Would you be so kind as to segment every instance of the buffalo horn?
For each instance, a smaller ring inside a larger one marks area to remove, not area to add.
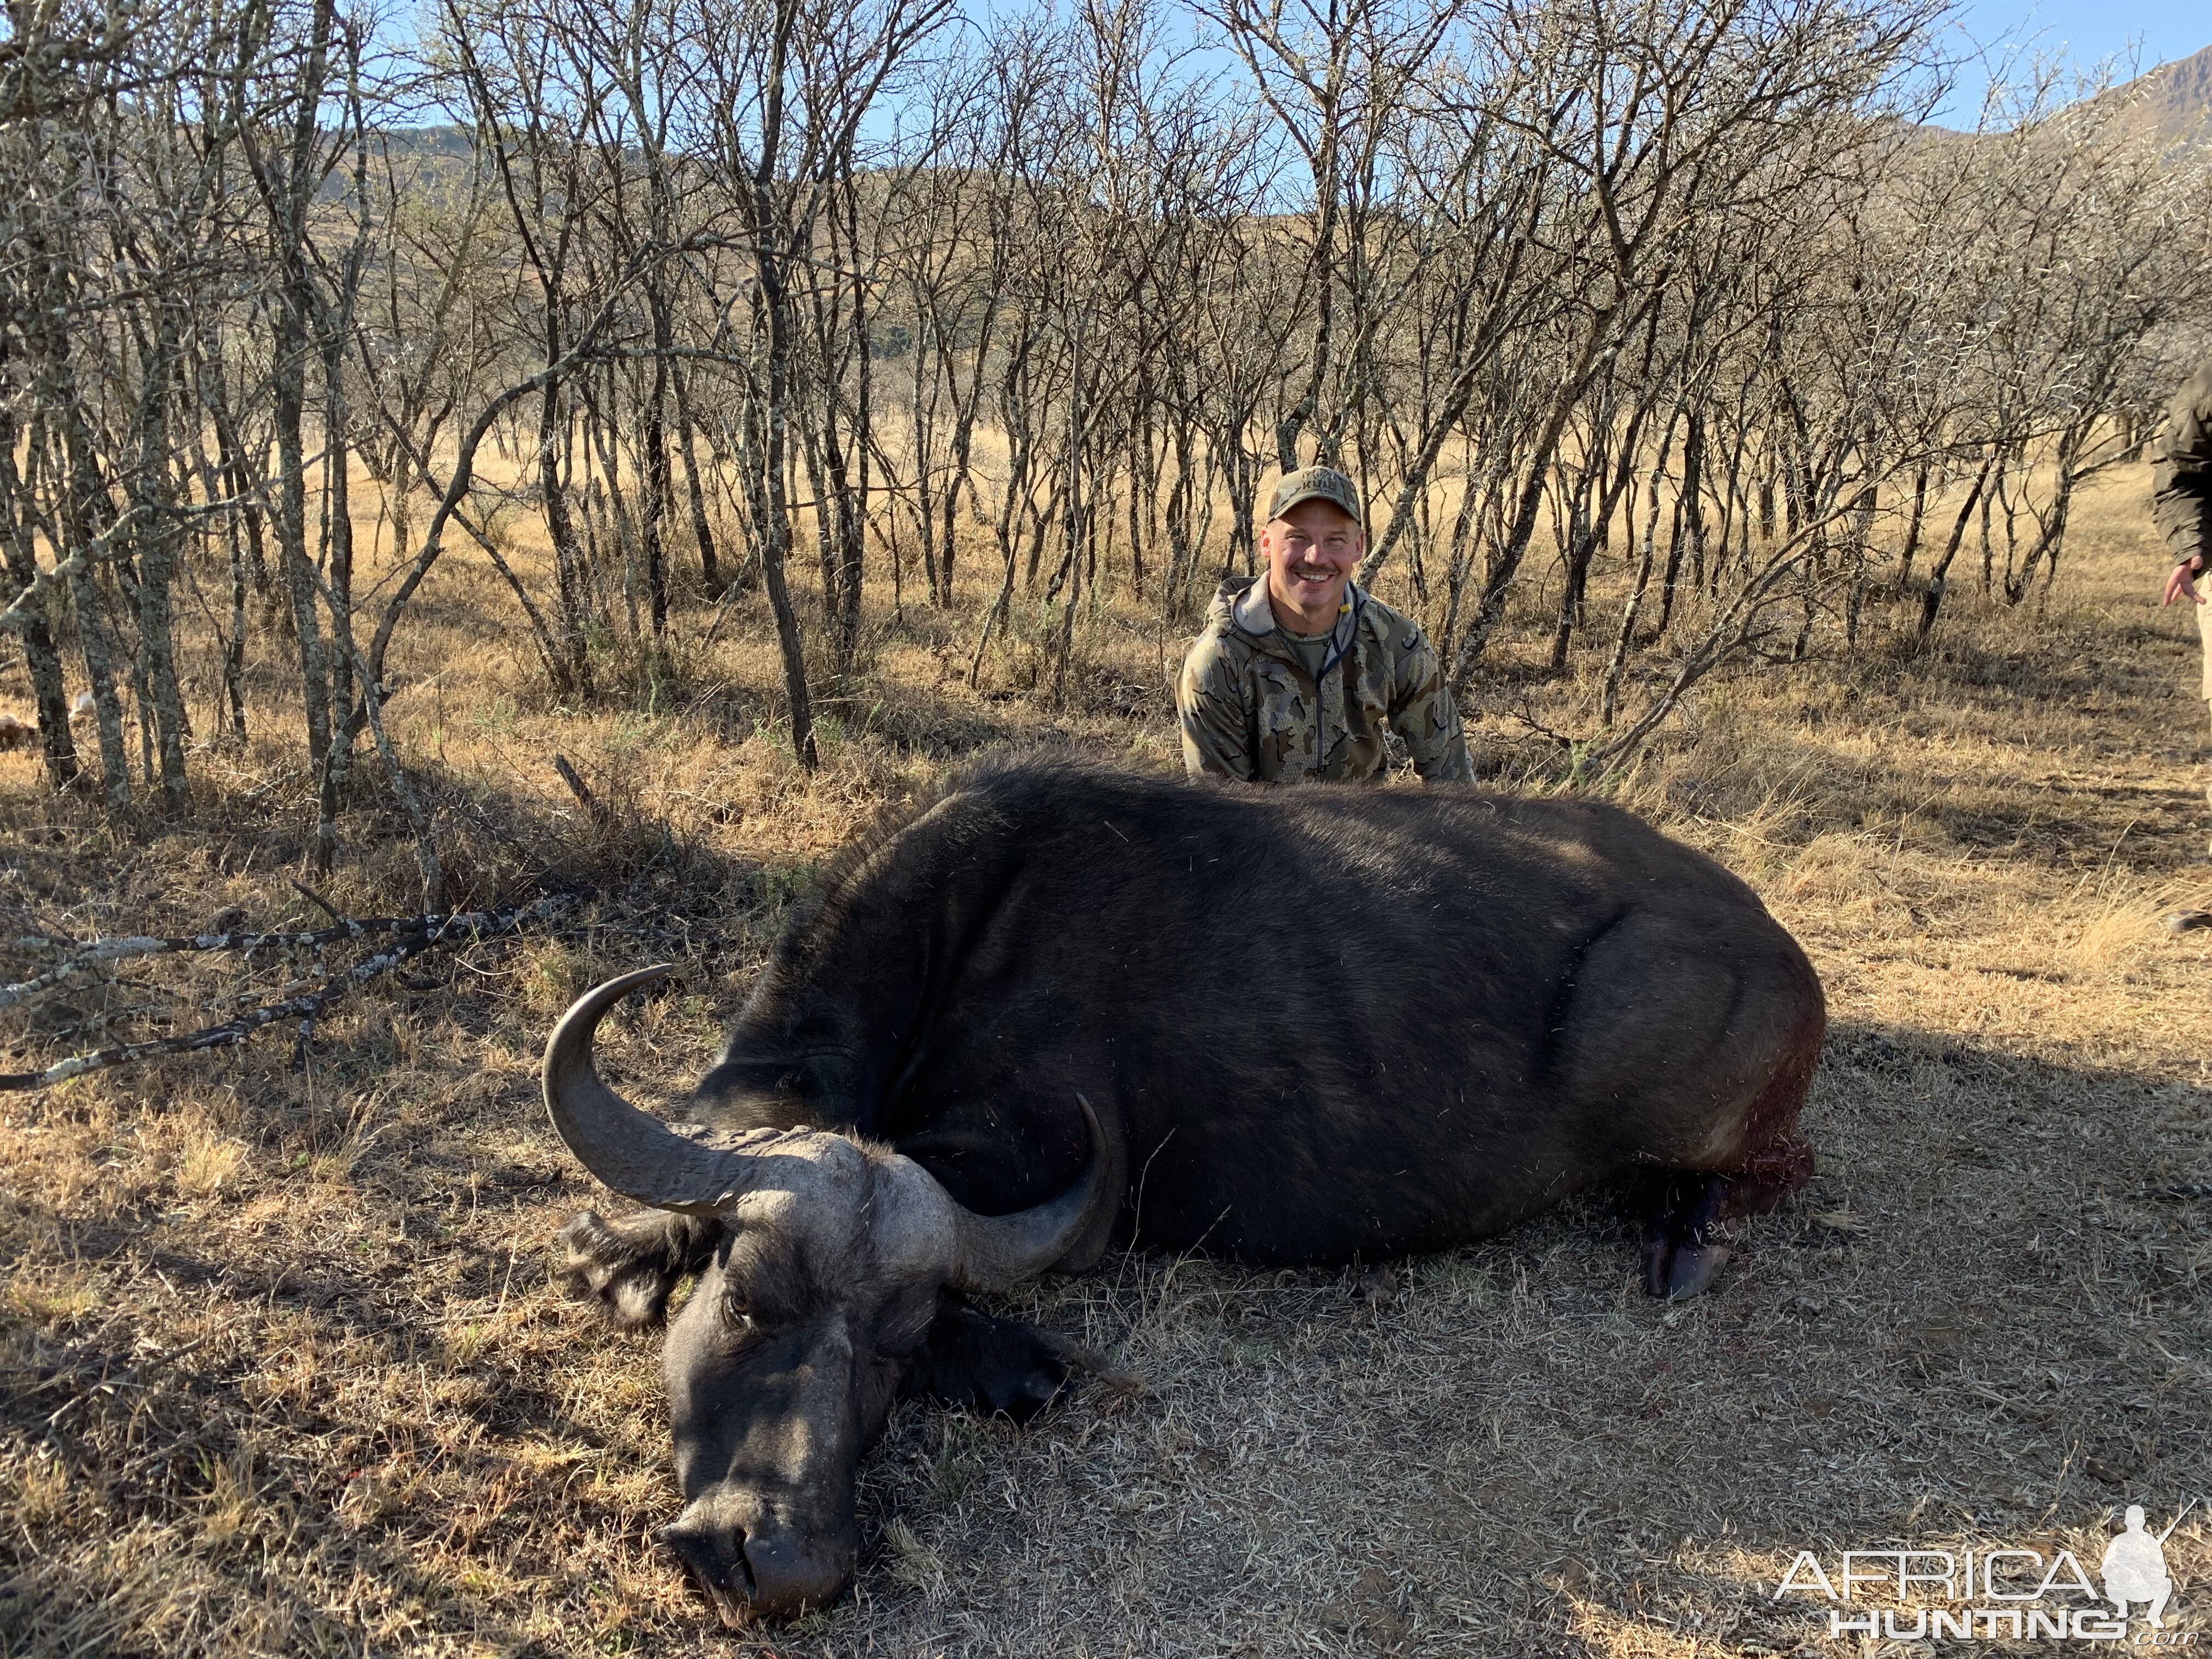
[[[565,1013],[549,1038],[543,1063],[543,1087],[549,1114],[562,1140],[591,1173],[615,1192],[652,1207],[695,1213],[712,1213],[743,1187],[746,1160],[738,1154],[706,1146],[674,1133],[658,1119],[629,1103],[599,1077],[592,1059],[592,1036],[601,1018],[625,993],[672,972],[672,964],[659,964],[613,979],[586,993]]]
[[[1077,1095],[1090,1140],[1090,1164],[1082,1178],[1060,1195],[1030,1209],[1000,1217],[985,1217],[955,1205],[957,1254],[952,1281],[957,1288],[981,1292],[998,1292],[1035,1278],[1068,1251],[1094,1218],[1097,1206],[1110,1199],[1109,1152],[1104,1133],[1087,1099]]]

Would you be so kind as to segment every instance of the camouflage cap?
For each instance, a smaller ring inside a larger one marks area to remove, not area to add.
[[[1265,521],[1277,520],[1299,503],[1314,499],[1325,500],[1338,507],[1356,520],[1362,520],[1361,507],[1353,483],[1346,474],[1330,468],[1315,465],[1286,474],[1279,480],[1269,500]]]

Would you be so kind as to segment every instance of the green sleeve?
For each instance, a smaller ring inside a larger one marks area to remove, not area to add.
[[[1472,782],[1474,773],[1460,718],[1437,656],[1418,629],[1409,627],[1401,643],[1393,681],[1394,698],[1389,714],[1392,728],[1406,744],[1419,775],[1428,782]]]
[[[1182,750],[1187,772],[1193,776],[1205,775],[1249,781],[1255,779],[1255,770],[1249,744],[1246,690],[1243,678],[1225,659],[1218,635],[1210,630],[1198,640],[1186,658],[1178,683],[1176,698]]]

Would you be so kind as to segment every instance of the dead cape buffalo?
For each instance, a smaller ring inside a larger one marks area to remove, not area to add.
[[[648,1210],[612,1223],[587,1212],[562,1230],[569,1278],[630,1327],[659,1322],[679,1279],[698,1277],[667,1334],[664,1359],[684,1511],[663,1533],[727,1620],[823,1603],[854,1572],[855,1462],[902,1390],[1025,1416],[1049,1401],[1067,1375],[1060,1349],[1031,1328],[980,1315],[958,1297],[1091,1264],[1112,1242],[1218,1250],[1258,1263],[1322,1262],[1439,1249],[1500,1231],[1591,1182],[1642,1170],[1655,1199],[1645,1255],[1648,1287],[1675,1296],[1702,1289],[1720,1263],[1719,1219],[1775,1204],[1812,1170],[1796,1122],[1825,1029],[1822,989],[1803,952],[1736,877],[1626,813],[1591,801],[1323,786],[1269,792],[1028,763],[982,770],[847,851],[783,936],[718,1061],[684,1104],[690,1136],[625,1103],[594,1072],[592,1034],[606,1009],[660,969],[623,976],[580,998],[548,1042],[544,1089],[557,1133],[590,1172]]]

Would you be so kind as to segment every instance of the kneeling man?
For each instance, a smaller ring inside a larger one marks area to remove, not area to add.
[[[1176,698],[1188,771],[1267,783],[1370,780],[1384,769],[1384,724],[1404,743],[1421,778],[1431,782],[1470,782],[1472,768],[1460,720],[1437,656],[1413,621],[1362,591],[1350,580],[1366,549],[1359,504],[1349,477],[1317,466],[1287,474],[1275,486],[1258,543],[1265,564],[1261,575],[1224,583],[1182,669]]]
[[[2163,1535],[2154,1536],[2147,1532],[2145,1510],[2139,1505],[2130,1505],[2125,1511],[2125,1529],[2110,1540],[2101,1564],[2106,1596],[2122,1620],[2127,1619],[2130,1602],[2147,1601],[2148,1622],[2154,1629],[2163,1629],[2162,1613],[2173,1589],[2163,1557]]]

